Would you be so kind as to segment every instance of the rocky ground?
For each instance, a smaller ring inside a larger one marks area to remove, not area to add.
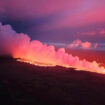
[[[72,68],[65,68],[57,66],[58,67],[40,67],[32,65],[26,63],[18,62],[14,59],[10,57],[5,56],[1,56],[0,59],[0,105],[105,105],[105,75],[101,74],[87,72],[81,71],[76,71]]]

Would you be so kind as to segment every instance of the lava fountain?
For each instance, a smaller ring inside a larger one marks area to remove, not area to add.
[[[105,74],[105,68],[101,66],[100,68],[100,64],[95,61],[91,62],[87,61],[86,59],[82,60],[80,60],[78,56],[74,57],[70,54],[68,54],[65,50],[65,48],[60,48],[57,50],[56,51],[54,46],[47,46],[47,45],[42,43],[39,41],[35,40],[31,40],[29,36],[27,34],[21,33],[16,33],[12,28],[10,25],[4,25],[0,24],[0,54],[9,54],[13,56],[11,57],[18,58],[19,58],[18,61],[25,62],[33,64],[40,66],[55,66],[57,65],[65,67],[72,67],[77,69],[75,70],[82,70],[87,71],[100,73]]]

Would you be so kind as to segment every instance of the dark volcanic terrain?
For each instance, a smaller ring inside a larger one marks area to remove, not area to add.
[[[18,62],[14,59],[10,57],[2,56],[0,58],[0,105],[105,105],[105,76],[104,74],[90,73],[92,72],[76,71],[72,69],[74,68],[65,68],[57,66],[58,67],[40,67],[32,65],[26,63]]]

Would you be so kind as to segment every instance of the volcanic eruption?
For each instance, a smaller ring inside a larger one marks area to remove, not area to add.
[[[22,33],[18,33],[12,29],[13,28],[9,25],[2,25],[2,22],[0,25],[0,54],[3,55],[10,55],[14,58],[17,58],[18,61],[31,63],[32,64],[42,66],[55,66],[57,65],[65,67],[72,67],[76,69],[77,70],[81,70],[100,73],[105,73],[105,68],[101,66],[100,68],[100,63],[95,62],[97,61],[90,62],[85,59],[84,60],[80,60],[78,56],[75,56],[75,57],[70,54],[68,54],[65,50],[65,48],[60,48],[57,50],[54,49],[56,48],[52,45],[48,46],[48,45],[41,42],[37,40],[31,40],[29,36],[26,34]]]

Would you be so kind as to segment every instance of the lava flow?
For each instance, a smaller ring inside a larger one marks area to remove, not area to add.
[[[36,58],[32,59],[31,57],[31,59],[27,57],[27,59],[24,58],[26,57],[17,59],[17,61],[29,63],[34,65],[41,66],[49,67],[50,65],[50,67],[54,66],[58,66],[56,65],[61,66],[68,68],[72,67],[76,69],[74,70],[80,70],[93,72],[105,74],[105,69],[102,65],[100,68],[100,64],[95,61],[91,62],[84,60],[86,59],[82,60],[79,60],[79,57],[75,56],[77,57],[73,57],[73,56],[68,54],[64,52],[64,53],[63,57],[61,54],[61,58],[58,57],[57,59],[56,56],[60,56],[58,55],[60,54],[56,55],[57,53],[56,51],[55,53],[55,58],[54,61],[53,61],[49,59],[49,62],[48,59],[49,58],[45,57],[45,62],[44,59],[42,62],[41,59],[41,54],[39,58],[40,59],[34,59]],[[14,56],[14,58],[18,58],[16,57]]]
[[[74,57],[70,54],[66,53],[65,49],[63,48],[61,48],[57,50],[56,51],[54,46],[47,46],[47,45],[42,43],[39,41],[35,40],[31,40],[29,36],[26,34],[20,33],[16,33],[12,28],[10,25],[4,25],[0,24],[0,54],[4,54],[8,55],[8,54],[15,58],[21,58],[17,60],[20,61],[25,62],[33,64],[40,66],[55,66],[57,65],[65,67],[72,67],[77,69],[75,70],[81,70],[93,72],[101,73],[105,74],[105,69],[104,67],[100,67],[100,64],[95,61],[91,62],[88,61],[84,59],[85,60],[80,60],[78,56]]]
[[[22,62],[28,63],[36,66],[48,67],[52,67],[56,66],[56,65],[44,63],[39,62],[31,60],[32,59],[26,59],[18,58],[17,61]]]

